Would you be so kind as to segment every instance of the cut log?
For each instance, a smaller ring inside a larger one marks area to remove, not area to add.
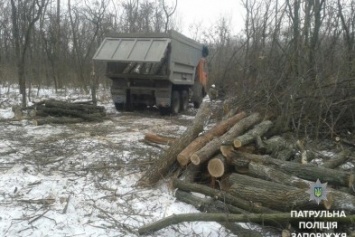
[[[327,201],[324,201],[324,204],[327,209],[338,210],[343,210],[348,211],[352,213],[354,213],[355,207],[355,199],[354,195],[344,192],[343,192],[330,188],[327,187]]]
[[[225,142],[234,140],[233,139],[233,138],[238,136],[247,130],[255,124],[261,121],[261,117],[259,113],[255,113],[243,119],[239,122],[234,125],[230,130],[220,137],[216,138],[215,138],[198,151],[193,154],[190,158],[191,162],[195,164],[196,165],[198,165],[207,161],[219,150],[221,145]]]
[[[210,113],[210,103],[203,102],[201,106],[196,115],[193,123],[174,144],[174,145],[169,147],[159,158],[145,173],[139,181],[138,184],[141,185],[152,185],[159,181],[163,177],[167,175],[172,166],[176,161],[177,155],[189,144],[194,140],[203,129],[204,124],[208,120],[208,116]]]
[[[262,153],[266,153],[266,148],[264,143],[261,137],[262,136],[257,136],[255,139],[255,141],[258,152]]]
[[[319,209],[319,207],[336,210],[342,210],[353,213],[355,210],[355,198],[353,195],[327,187],[327,201],[322,201],[319,206],[315,201],[311,202],[309,201],[310,195],[306,191],[311,187],[309,186],[301,189],[287,185],[281,184],[247,176],[248,175],[231,174],[228,178],[229,185],[232,185],[228,192],[229,192],[238,197],[256,202],[260,202],[265,206],[276,210],[287,211],[285,210],[308,208],[314,208]],[[294,185],[294,182],[290,183]],[[259,195],[255,195],[256,192]],[[256,196],[258,197],[251,197]]]
[[[275,159],[267,155],[258,155],[246,153],[237,152],[233,152],[233,156],[228,157],[229,160],[236,159],[244,159],[244,160],[257,162],[268,165],[271,165],[280,170],[286,173],[292,174],[300,178],[308,180],[314,182],[319,179],[323,182],[327,182],[331,184],[344,186],[347,187],[351,187],[354,183],[354,174],[348,172],[335,170],[327,168],[321,167],[316,166],[312,164],[302,164],[286,161]]]
[[[246,117],[246,112],[242,112],[218,124],[208,131],[202,135],[198,137],[183,150],[177,157],[177,159],[179,163],[182,167],[186,166],[189,162],[190,161],[190,157],[192,154],[200,149],[206,144],[214,138],[222,135],[228,131],[231,127],[237,123],[237,122]]]
[[[196,196],[188,192],[178,190],[175,192],[175,196],[178,200],[189,204],[195,206],[195,208],[202,212],[217,213],[231,213],[238,214],[242,213],[247,215],[248,213],[241,209],[217,200],[202,198]],[[218,222],[223,226],[228,229],[234,234],[241,236],[252,236],[261,237],[262,235],[256,231],[244,228],[236,223],[222,222]]]
[[[234,146],[232,145],[223,145],[223,143],[220,147],[221,154],[225,157],[228,157],[233,150],[234,152]]]
[[[223,210],[224,213],[245,214],[249,214],[249,212],[219,200],[214,200],[213,198],[199,197],[190,192],[182,191],[184,190],[177,189],[175,193],[175,197],[179,200],[192,205],[196,207],[199,211],[204,212],[208,211],[209,212],[213,211],[214,212],[219,212]]]
[[[254,177],[261,178],[259,179],[267,180],[286,185],[293,186],[299,188],[309,188],[309,186],[311,182],[303,179],[301,179],[295,176],[292,176],[281,171],[270,166],[264,165],[260,163],[254,162],[250,162],[248,166],[248,174]]]
[[[234,139],[233,143],[235,148],[239,148],[248,144],[252,142],[256,139],[256,137],[264,135],[271,127],[272,126],[272,122],[268,120],[267,120],[265,121],[264,121],[259,124],[255,125],[255,127],[244,134]]]
[[[191,163],[190,163],[182,173],[182,176],[181,174],[180,179],[185,181],[188,182],[194,182],[195,178],[198,177],[201,171],[200,172],[200,167],[195,165]]]
[[[173,143],[176,139],[168,137],[166,137],[152,133],[146,133],[144,137],[144,139],[148,141],[149,142],[160,144],[169,145],[173,144]]]
[[[69,110],[61,108],[50,108],[44,107],[39,110],[40,113],[49,115],[53,116],[66,117],[64,116],[71,117],[75,117],[84,119],[86,121],[99,121],[97,122],[103,121],[103,115],[100,113],[83,113],[79,111],[73,110]]]
[[[105,112],[105,108],[102,106],[97,106],[84,103],[84,104],[73,103],[60,101],[50,100],[48,100],[44,103],[46,107],[51,108],[61,108],[65,109],[70,110],[82,111],[86,113],[95,113],[100,112],[104,113]]]
[[[173,215],[162,219],[158,221],[144,226],[138,229],[138,233],[141,235],[149,234],[153,232],[157,231],[171,225],[177,224],[183,222],[205,221],[222,222],[257,222],[272,221],[275,223],[293,220],[307,220],[307,218],[298,218],[292,217],[291,219],[290,213],[284,213],[262,214],[250,214],[246,215],[242,214],[235,214],[213,213],[194,213],[190,214],[185,214]],[[331,221],[341,223],[353,223],[355,220],[355,215],[349,215],[345,217],[329,218],[330,217],[323,218],[319,218],[316,220],[323,221]],[[314,221],[314,219],[309,219],[309,221]]]
[[[223,120],[221,121],[226,120],[232,117],[238,112],[239,108],[240,107],[233,107],[232,109],[231,107],[229,111],[223,111],[224,115],[222,119]]]
[[[340,152],[336,157],[329,160],[325,162],[324,161],[323,167],[328,168],[334,169],[343,164],[351,157],[349,156],[351,152],[348,150],[343,150],[345,151]]]
[[[283,138],[279,136],[274,136],[264,142],[266,149],[266,153],[270,154],[275,158],[282,160],[290,160],[290,159],[295,153],[295,145],[288,142]]]
[[[46,117],[44,118],[40,118],[32,120],[33,125],[38,126],[48,124],[68,124],[85,122],[85,120],[81,118],[60,117]]]
[[[209,160],[207,168],[209,173],[212,177],[218,178],[223,176],[226,170],[226,163],[225,159],[222,154],[220,154],[218,155],[210,160]]]
[[[237,207],[245,210],[246,211],[256,213],[275,213],[276,211],[264,207],[248,201],[241,198],[236,197],[224,191],[210,188],[204,185],[182,181],[174,178],[173,182],[173,186],[182,190],[190,192],[196,192],[204,194],[209,196],[217,200],[219,200]]]
[[[300,209],[304,208],[305,209],[324,207],[324,205],[322,202],[318,205],[315,201],[311,202],[309,201],[310,195],[306,192],[307,190],[285,185],[256,178],[250,177],[250,176],[233,173],[228,177],[228,181],[231,185],[231,188],[227,192],[231,194],[242,199],[249,200],[254,203],[260,203],[264,206],[275,210],[284,211],[288,211]]]

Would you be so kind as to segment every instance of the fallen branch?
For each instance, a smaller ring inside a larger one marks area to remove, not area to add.
[[[173,182],[173,186],[180,189],[185,191],[196,192],[204,194],[212,197],[217,200],[219,200],[225,202],[249,212],[260,213],[273,213],[278,212],[267,208],[266,208],[260,205],[257,205],[246,200],[241,198],[236,197],[224,191],[211,188],[208,187],[204,185],[182,181],[174,178]]]
[[[193,222],[197,221],[212,222],[262,222],[268,220],[276,222],[283,222],[291,218],[289,213],[262,214],[250,214],[246,215],[242,214],[236,214],[214,213],[192,213],[190,214],[185,214],[173,215],[162,219],[150,224],[148,224],[138,229],[138,234],[143,235],[148,234],[164,228],[171,225],[178,224],[182,222]],[[352,216],[352,220],[355,220],[355,216]]]
[[[159,230],[167,227],[171,225],[178,224],[182,222],[193,222],[197,221],[212,222],[263,222],[267,221],[280,222],[284,222],[291,219],[290,213],[284,213],[262,214],[236,214],[214,213],[192,213],[190,214],[184,214],[172,215],[168,217],[162,219],[150,224],[148,224],[138,229],[138,233],[141,235],[145,235]],[[355,215],[351,215],[346,217],[325,217],[315,219],[321,221],[335,221],[339,223],[353,223],[355,220]],[[292,217],[292,220],[307,220],[307,218],[299,217]],[[310,218],[308,219],[314,222],[314,219]]]
[[[191,193],[179,190],[176,190],[175,197],[179,200],[194,206],[201,212],[224,213],[229,212],[227,213],[242,214],[249,214],[241,209],[225,203],[221,201],[217,200],[202,198],[196,196]],[[256,231],[244,228],[236,223],[226,222],[218,222],[222,225],[236,235],[249,236],[261,237],[262,235]]]
[[[195,117],[194,122],[191,127],[187,128],[183,135],[175,142],[174,146],[170,146],[167,150],[146,172],[138,182],[138,185],[149,186],[154,184],[159,181],[162,177],[166,176],[169,171],[174,163],[176,162],[176,158],[179,153],[189,144],[196,138],[201,131],[203,131],[203,127],[205,123],[208,119],[208,114],[210,114],[210,103],[203,102]]]
[[[250,130],[246,133],[234,139],[233,143],[235,148],[239,148],[244,146],[252,142],[256,139],[256,137],[264,135],[270,128],[272,126],[272,122],[268,120],[264,121],[259,124],[257,124],[254,128]]]
[[[334,169],[335,168],[341,165],[346,162],[349,158],[350,152],[349,150],[345,150],[341,152],[335,157],[336,158],[331,159],[326,162],[324,162],[323,167],[328,168]]]

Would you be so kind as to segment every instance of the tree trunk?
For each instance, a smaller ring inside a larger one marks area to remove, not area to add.
[[[276,211],[266,208],[255,203],[252,203],[244,199],[240,198],[239,198],[224,191],[210,188],[204,185],[182,181],[174,178],[173,183],[174,187],[185,191],[202,193],[203,194],[210,196],[217,200],[219,200],[237,207],[249,212],[258,213],[275,213]]]
[[[182,222],[194,222],[198,221],[211,222],[257,222],[262,223],[266,221],[275,223],[284,222],[291,219],[290,214],[288,213],[261,214],[251,214],[247,215],[241,214],[236,214],[214,213],[191,213],[189,214],[183,214],[173,215],[162,219],[150,224],[143,226],[138,229],[138,233],[141,235],[150,234],[154,232],[174,224],[178,224]],[[355,219],[354,216],[346,217],[351,221]]]
[[[227,192],[235,196],[243,199],[248,200],[253,203],[260,203],[262,206],[281,211],[288,211],[302,209],[308,209],[319,208],[317,203],[314,201],[310,203],[310,194],[306,193],[307,190],[285,185],[256,178],[250,177],[250,176],[233,173],[228,178],[228,182],[231,186]],[[324,207],[324,204],[322,203],[320,207]]]
[[[266,120],[257,125],[246,133],[236,138],[233,143],[235,148],[239,148],[244,146],[252,142],[256,139],[256,137],[264,135],[270,128],[272,126],[272,122],[268,120]]]
[[[281,171],[270,166],[264,165],[260,163],[254,162],[250,162],[248,166],[248,174],[254,177],[257,177],[264,180],[269,180],[274,182],[299,188],[309,188],[310,182],[306,180],[304,180],[294,176],[292,176]]]
[[[175,192],[175,196],[178,200],[189,204],[195,206],[195,208],[202,212],[216,213],[220,213],[249,214],[241,209],[217,200],[202,198],[196,196],[188,192],[178,190]],[[234,234],[242,236],[252,236],[261,237],[261,234],[253,230],[246,229],[242,227],[236,223],[224,222],[218,222],[223,226],[228,229]]]
[[[252,126],[257,123],[262,119],[260,115],[261,114],[255,113],[243,119],[239,122],[234,125],[231,129],[222,136],[221,137],[215,138],[198,151],[193,154],[190,159],[193,164],[198,165],[207,161],[219,150],[221,145],[225,142],[229,142],[233,140],[233,139],[247,130]]]
[[[349,212],[355,212],[355,198],[353,195],[335,190],[327,187],[327,201],[322,201],[319,206],[315,201],[309,201],[310,194],[306,192],[310,187],[301,189],[287,185],[277,183],[251,177],[246,175],[233,174],[228,177],[228,183],[232,187],[227,191],[238,197],[255,202],[259,202],[265,206],[276,210],[287,211],[299,209],[309,209],[313,208],[318,209],[321,207],[334,210],[343,210]]]
[[[291,144],[288,142],[283,138],[279,136],[274,136],[264,142],[266,149],[266,153],[271,154],[273,158],[274,157],[281,160],[289,160],[294,153],[295,145]]]
[[[208,119],[208,114],[210,114],[210,104],[203,102],[201,106],[196,115],[194,122],[175,143],[174,145],[169,147],[169,148],[146,172],[139,181],[139,185],[152,185],[159,181],[161,177],[166,176],[169,171],[176,160],[177,155],[189,144],[194,140],[203,129],[204,124]]]
[[[168,137],[166,137],[152,133],[146,133],[144,137],[145,140],[149,142],[158,143],[156,144],[172,145],[176,140],[176,139]]]
[[[284,161],[272,158],[270,156],[264,155],[264,156],[246,153],[234,152],[233,156],[228,157],[229,160],[236,159],[258,162],[266,165],[270,165],[284,172],[292,174],[300,178],[309,180],[315,183],[318,178],[323,182],[329,182],[330,184],[339,185],[347,187],[352,187],[354,180],[354,174],[348,172],[340,171],[322,167],[318,167],[314,165],[310,164],[302,164],[286,161]]]
[[[63,117],[57,118],[53,117],[50,117],[46,118],[36,119],[32,121],[33,125],[38,126],[48,124],[65,124],[80,123],[85,122],[85,120],[81,118],[77,118]]]
[[[177,157],[178,162],[179,162],[182,167],[187,165],[190,161],[190,157],[192,154],[200,149],[210,141],[216,137],[218,137],[222,135],[227,132],[230,128],[246,116],[246,112],[242,112],[214,126],[213,128],[202,135],[198,137],[183,150]]]
[[[349,150],[345,150],[341,152],[340,152],[336,157],[329,160],[325,162],[324,161],[323,167],[328,168],[334,169],[343,164],[350,158],[350,152]]]
[[[227,168],[226,162],[225,159],[222,154],[220,154],[218,155],[210,160],[209,160],[207,168],[210,175],[215,178],[218,178],[223,176]]]

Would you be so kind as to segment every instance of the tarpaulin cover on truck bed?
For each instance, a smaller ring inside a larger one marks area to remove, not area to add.
[[[96,52],[93,59],[95,60],[112,61],[139,62],[160,62],[164,55],[167,47],[170,40],[169,38],[105,38],[104,40]]]

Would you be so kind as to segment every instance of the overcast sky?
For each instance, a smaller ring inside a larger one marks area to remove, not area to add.
[[[230,22],[231,26],[232,34],[238,33],[244,26],[243,19],[244,9],[241,7],[240,0],[178,0],[177,12],[176,12],[178,20],[177,24],[180,30],[181,27],[181,32],[190,37],[194,37],[194,32],[189,28],[192,24],[201,26],[201,28],[208,29],[213,25],[216,25],[217,21],[222,17],[224,17]],[[174,0],[169,0],[171,3],[176,1]]]

